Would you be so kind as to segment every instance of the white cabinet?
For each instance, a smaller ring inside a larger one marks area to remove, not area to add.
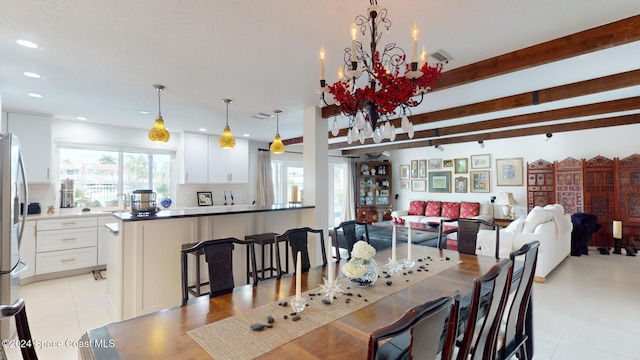
[[[36,221],[27,221],[25,224],[24,230],[21,241],[19,250],[20,254],[20,258],[27,263],[27,269],[20,276],[21,281],[34,276],[36,273],[36,226]]]
[[[47,183],[51,182],[52,127],[52,116],[47,116],[8,112],[6,116],[7,118],[7,131],[18,136],[25,164],[27,179],[29,183]]]
[[[90,217],[38,220],[36,226],[36,275],[62,271],[93,267],[97,265],[97,216]]]
[[[107,223],[112,223],[120,221],[112,215],[98,217],[97,240],[97,264],[98,266],[107,264],[107,240],[111,233],[104,225]]]
[[[109,310],[114,316],[117,321],[123,320],[122,315],[122,279],[123,273],[122,269],[123,263],[122,244],[120,236],[104,228],[106,232],[103,239],[104,243],[104,257],[106,262],[107,274],[107,298],[110,304]]]
[[[184,143],[183,164],[184,164],[183,183],[248,183],[249,177],[249,144],[248,140],[236,138],[236,146],[232,149],[220,149],[218,142],[219,136],[185,132],[183,138]]]

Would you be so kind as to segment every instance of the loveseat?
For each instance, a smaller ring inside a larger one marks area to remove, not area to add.
[[[491,203],[467,202],[453,202],[431,201],[411,200],[408,210],[397,210],[392,212],[391,216],[397,218],[401,218],[408,222],[413,222],[428,223],[432,222],[439,223],[441,219],[465,218],[480,219],[491,223],[493,219]]]
[[[538,282],[544,282],[547,275],[569,255],[571,250],[571,240],[572,224],[570,215],[564,213],[564,208],[561,204],[548,205],[543,208],[538,206],[534,207],[525,218],[521,217],[513,221],[505,228],[500,230],[499,237],[499,258],[508,258],[511,252],[518,249],[523,245],[534,240],[540,241],[539,251],[534,280]],[[490,256],[495,256],[495,242],[496,236],[495,231],[485,230],[479,230],[477,240],[478,254]]]

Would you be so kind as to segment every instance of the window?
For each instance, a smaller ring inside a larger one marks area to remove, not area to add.
[[[75,206],[80,207],[118,207],[122,198],[117,195],[123,193],[130,195],[135,189],[151,189],[156,192],[159,199],[171,196],[171,154],[163,153],[155,153],[151,151],[101,150],[70,148],[60,147],[60,179],[67,179],[74,180]]]
[[[302,201],[303,193],[304,171],[302,163],[296,162],[291,162],[271,161],[274,190],[274,195],[275,203],[287,203],[295,201]],[[294,195],[293,186],[297,186],[297,195]]]
[[[329,164],[329,194],[333,194],[333,196],[329,198],[329,210],[330,214],[329,219],[329,224],[335,226],[339,225],[341,223],[342,215],[344,211],[345,201],[345,187],[347,186],[346,171],[346,164]]]

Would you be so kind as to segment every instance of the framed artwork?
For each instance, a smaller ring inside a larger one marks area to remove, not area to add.
[[[472,155],[471,158],[471,168],[474,169],[490,168],[491,166],[491,158],[490,154],[483,154],[481,155]]]
[[[426,191],[426,180],[411,180],[411,190],[414,191],[419,191],[423,192]]]
[[[410,166],[408,165],[401,165],[399,166],[400,174],[400,179],[403,180],[409,180],[410,178]]]
[[[427,164],[426,160],[419,160],[418,165],[418,177],[421,178],[426,178],[427,176]]]
[[[404,190],[406,190],[410,189],[410,182],[408,181],[400,181],[400,188]]]
[[[432,192],[447,192],[447,193],[451,192],[451,171],[443,171],[441,172],[429,172],[429,191]]]
[[[382,189],[381,191],[380,189],[379,196],[384,197],[390,196],[389,195],[389,190],[387,189]]]
[[[454,179],[454,184],[455,182],[454,188],[456,193],[467,193],[467,178],[465,177],[458,177]]]
[[[464,174],[468,173],[468,162],[467,158],[459,158],[454,160],[455,167],[453,171],[457,174]]]
[[[496,159],[497,181],[498,186],[523,186],[523,158],[511,158],[509,159]]]
[[[442,159],[429,159],[428,162],[428,169],[433,170],[442,169]]]
[[[490,192],[490,171],[470,171],[470,192],[477,192],[486,193]]]
[[[411,178],[417,178],[418,176],[418,160],[411,160]]]
[[[453,167],[453,160],[449,159],[447,160],[443,160],[443,166],[444,168],[449,167]]]
[[[213,204],[212,196],[212,192],[197,192],[197,197],[198,205],[201,206],[212,206]]]

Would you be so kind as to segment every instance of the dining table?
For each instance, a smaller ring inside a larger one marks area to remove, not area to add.
[[[187,305],[168,309],[89,330],[81,337],[80,359],[207,359],[243,358],[232,351],[243,351],[266,344],[264,352],[254,353],[246,358],[271,359],[364,359],[367,355],[369,335],[372,331],[390,324],[402,316],[408,309],[431,300],[458,293],[464,297],[471,293],[474,278],[488,271],[498,261],[491,257],[460,254],[456,251],[413,245],[411,250],[415,265],[392,273],[386,270],[385,264],[391,257],[391,248],[376,252],[374,259],[379,263],[380,277],[370,287],[360,287],[348,280],[341,270],[346,260],[312,268],[300,276],[300,287],[308,303],[304,311],[295,314],[287,303],[296,295],[296,274],[285,275],[279,280],[274,278],[259,282],[257,286],[245,285],[234,288],[233,292],[211,298],[207,295],[188,300]],[[330,267],[341,285],[330,301],[322,296],[322,285]],[[247,323],[268,324],[265,314],[274,318],[271,327],[259,331],[251,330]],[[402,263],[407,244],[397,245],[398,263]],[[216,353],[218,345],[206,346],[215,341],[229,348],[220,353]],[[297,314],[300,320],[296,323],[292,320]],[[325,318],[321,322],[313,317]],[[268,346],[272,340],[276,345]]]

